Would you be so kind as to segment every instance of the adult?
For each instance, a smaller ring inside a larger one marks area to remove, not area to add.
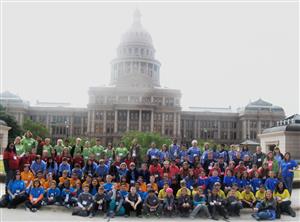
[[[20,169],[19,168],[19,159],[17,156],[16,149],[14,143],[10,142],[12,143],[9,143],[4,151],[3,156],[4,169],[6,174],[5,181],[6,186],[8,185],[9,181],[15,178],[16,170]]]
[[[279,170],[279,166],[278,162],[274,157],[274,155],[272,151],[268,152],[268,153],[263,163],[268,163],[268,166],[269,170],[274,172],[277,177]]]
[[[21,137],[17,136],[14,141],[14,143],[16,150],[17,156],[21,156],[24,155],[25,151],[24,147],[21,143]]]
[[[291,154],[288,152],[286,152],[283,159],[281,163],[281,173],[282,179],[284,183],[290,194],[292,193],[292,186],[294,175],[294,174],[293,170],[297,168],[298,166],[297,162],[295,160],[291,159]]]
[[[21,180],[21,176],[19,171],[17,171],[14,179],[9,182],[7,191],[9,196],[8,207],[9,208],[16,208],[17,205],[23,202],[27,199],[25,191],[26,190],[26,186],[23,180]]]
[[[194,163],[195,159],[196,156],[201,157],[201,152],[199,146],[198,148],[198,144],[197,140],[193,140],[191,144],[193,145],[189,148],[187,153],[189,157],[189,161],[190,163]]]
[[[35,141],[32,137],[32,135],[31,131],[28,130],[25,134],[22,140],[21,139],[21,144],[23,145],[25,152],[30,152],[31,154],[32,147],[36,147],[37,144],[36,139]]]
[[[70,152],[71,156],[74,157],[74,154],[78,152],[82,153],[83,149],[83,146],[81,144],[81,138],[76,138],[75,143],[72,148]]]
[[[262,152],[262,150],[261,146],[257,146],[256,148],[256,152],[253,154],[252,158],[253,164],[256,164],[257,166],[257,168],[260,168],[261,167],[263,163],[265,158],[266,158],[266,154]]]
[[[140,153],[140,149],[141,149],[139,144],[137,143],[137,139],[133,139],[132,144],[129,150],[128,158],[133,162],[135,162],[138,167],[140,166],[142,162],[142,158]]]
[[[296,215],[295,211],[291,208],[291,203],[289,191],[287,190],[282,181],[278,182],[273,195],[277,202],[277,211],[279,216],[282,213],[288,213],[290,216],[295,217]]]
[[[180,151],[180,147],[177,143],[177,139],[173,139],[172,144],[169,146],[170,160],[175,160],[179,155]]]

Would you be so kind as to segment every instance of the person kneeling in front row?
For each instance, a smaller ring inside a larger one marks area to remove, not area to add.
[[[83,188],[83,192],[79,195],[77,205],[73,210],[73,211],[72,215],[76,215],[85,217],[89,216],[92,217],[92,211],[91,213],[93,206],[93,197],[89,192],[89,186],[87,183]]]

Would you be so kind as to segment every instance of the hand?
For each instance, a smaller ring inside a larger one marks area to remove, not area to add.
[[[13,198],[11,199],[14,199],[16,195],[13,194],[11,197]]]
[[[83,205],[81,208],[82,210],[86,210],[86,209]]]
[[[134,210],[136,210],[136,205],[133,206]]]

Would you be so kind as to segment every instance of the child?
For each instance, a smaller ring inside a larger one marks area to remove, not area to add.
[[[175,201],[173,193],[173,189],[171,188],[167,188],[166,191],[166,195],[163,201],[163,210],[165,215],[169,215],[171,218],[172,216],[175,211]]]
[[[211,191],[212,190],[215,183],[217,182],[221,182],[220,177],[218,175],[218,169],[217,171],[216,169],[212,171],[212,175],[213,176],[209,177],[208,182],[208,187]]]
[[[64,188],[62,189],[61,196],[61,204],[67,208],[70,208],[72,204],[72,194],[74,191],[74,189],[70,187],[70,181],[68,180],[67,179],[64,183]]]
[[[92,212],[93,204],[93,197],[89,192],[89,187],[87,184],[83,186],[83,192],[79,195],[77,203],[77,205],[73,210],[72,215],[77,215],[85,217],[89,216],[91,217],[93,216],[91,212]]]
[[[255,204],[262,203],[264,201],[266,192],[265,188],[263,184],[261,184],[259,188],[259,190],[257,190],[255,195],[257,203]]]
[[[251,193],[251,189],[250,185],[248,185],[244,188],[246,189],[241,193],[242,197],[242,199],[243,207],[248,208],[254,208],[254,204],[256,201],[256,199],[253,193],[252,191]]]
[[[207,218],[211,218],[208,208],[206,205],[206,197],[201,187],[197,187],[193,196],[193,204],[194,208],[191,214],[191,218],[194,219],[198,213],[199,211],[201,212],[202,210],[205,214]]]
[[[112,190],[113,185],[112,180],[112,176],[111,175],[107,175],[106,178],[106,183],[104,184],[104,188],[106,192],[108,192]]]
[[[226,194],[230,189],[231,191],[232,184],[235,183],[235,178],[232,174],[234,173],[230,170],[227,170],[226,175],[226,177],[225,175],[223,180],[224,190]]]
[[[21,178],[24,182],[26,186],[26,188],[32,187],[31,186],[34,179],[34,175],[33,174],[30,170],[29,168],[30,164],[24,164],[24,170],[25,171],[21,172]]]
[[[278,182],[278,179],[273,177],[275,176],[275,175],[274,171],[269,171],[269,178],[267,178],[265,182],[265,186],[267,190],[271,190],[273,192],[275,189]]]
[[[259,174],[258,171],[255,171],[254,173],[254,177],[252,178],[250,182],[254,193],[256,193],[259,189],[262,184],[262,180],[263,179],[259,178]]]
[[[28,199],[25,203],[26,208],[28,208],[32,211],[30,212],[37,212],[37,210],[41,207],[41,203],[43,199],[44,195],[44,189],[41,185],[40,181],[37,179],[35,179],[33,183],[33,187],[30,189],[29,196],[29,201]]]
[[[52,179],[50,187],[47,191],[46,198],[45,197],[44,202],[47,204],[45,205],[50,205],[54,204],[58,205],[60,202],[60,193],[61,193],[59,189],[59,188],[56,187],[56,182],[57,181],[53,180]]]
[[[204,190],[206,190],[206,188],[208,184],[208,176],[207,178],[206,174],[204,170],[203,171],[202,170],[198,179],[197,185],[200,186],[202,186],[200,187]]]
[[[184,217],[188,216],[190,209],[192,209],[192,205],[190,197],[190,195],[188,195],[187,188],[185,187],[184,186],[181,190],[180,197],[179,195],[178,202],[178,209],[180,213],[181,216]]]
[[[68,180],[69,182],[70,178],[68,176],[68,171],[66,170],[64,171],[63,172],[61,177],[59,177],[59,182],[58,187],[61,189],[65,188],[64,187],[65,180],[66,182]]]
[[[150,213],[154,213],[158,218],[160,215],[160,210],[159,206],[160,206],[158,197],[156,195],[153,189],[150,189],[148,192],[148,196],[146,198],[144,202],[144,210],[146,214],[146,216],[150,216]]]
[[[92,214],[94,217],[99,209],[100,213],[101,211],[106,212],[106,196],[105,191],[102,185],[98,188],[98,192],[94,195],[93,201],[94,199],[93,212],[92,210]]]
[[[283,211],[293,217],[297,216],[296,215],[295,211],[291,208],[291,204],[290,195],[288,189],[287,189],[282,181],[280,181],[277,185],[275,190],[274,193],[274,197],[277,202],[277,208],[279,216]]]
[[[65,171],[67,171],[67,176],[70,176],[71,172],[71,168],[69,162],[68,164],[68,159],[65,157],[63,157],[62,162],[59,166],[59,167],[58,171],[59,175],[63,175],[61,174]]]
[[[213,191],[208,195],[208,203],[210,214],[212,215],[212,219],[217,220],[219,219],[216,216],[216,214],[217,212],[227,220],[228,218],[226,214],[225,208],[224,205],[224,199],[223,199],[218,195],[218,191],[215,187],[211,190]]]
[[[234,215],[240,216],[240,209],[243,209],[242,204],[237,195],[236,192],[240,192],[235,189],[231,189],[227,194],[227,208],[230,216]]]
[[[98,192],[99,184],[97,179],[95,178],[93,178],[92,181],[92,183],[89,190],[90,190],[90,192],[93,196]]]
[[[116,189],[116,185],[113,185],[112,189],[107,193],[107,203],[108,207],[107,216],[110,217],[114,217],[115,215],[120,216],[125,214],[125,208],[123,207],[124,199],[120,192]]]
[[[255,214],[251,214],[253,215],[251,216],[257,220],[274,220],[276,217],[276,202],[274,198],[273,199],[273,194],[271,190],[267,190],[265,199],[262,203],[258,204],[257,208],[253,209],[257,211]]]

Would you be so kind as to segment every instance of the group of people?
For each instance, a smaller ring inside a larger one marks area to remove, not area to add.
[[[23,138],[17,137],[14,142],[9,143],[3,154],[3,158],[6,175],[6,194],[0,203],[1,207],[15,208],[24,201],[26,209],[36,212],[40,208],[47,205],[56,205],[72,208],[72,215],[88,216],[92,217],[101,213],[106,217],[122,216],[129,217],[134,211],[137,217],[154,215],[158,217],[162,215],[171,217],[177,214],[181,216],[194,218],[200,215],[217,220],[220,215],[226,220],[231,216],[240,216],[241,208],[251,208],[253,212],[252,216],[258,220],[279,218],[283,212],[295,218],[296,214],[291,205],[291,198],[294,170],[298,167],[297,163],[288,152],[283,155],[278,147],[266,154],[262,152],[260,145],[253,154],[246,146],[241,148],[234,145],[227,147],[223,144],[217,147],[211,147],[207,142],[203,147],[199,147],[197,141],[193,140],[190,147],[185,144],[179,144],[175,138],[170,146],[165,144],[159,149],[155,143],[151,143],[146,155],[142,156],[142,148],[135,139],[128,149],[122,141],[115,149],[110,142],[107,147],[102,147],[100,139],[96,139],[96,144],[92,147],[88,141],[82,145],[81,139],[77,138],[75,143],[72,147],[67,140],[58,139],[56,145],[52,146],[49,138],[42,140],[41,138],[33,139],[31,132],[27,131]]]

